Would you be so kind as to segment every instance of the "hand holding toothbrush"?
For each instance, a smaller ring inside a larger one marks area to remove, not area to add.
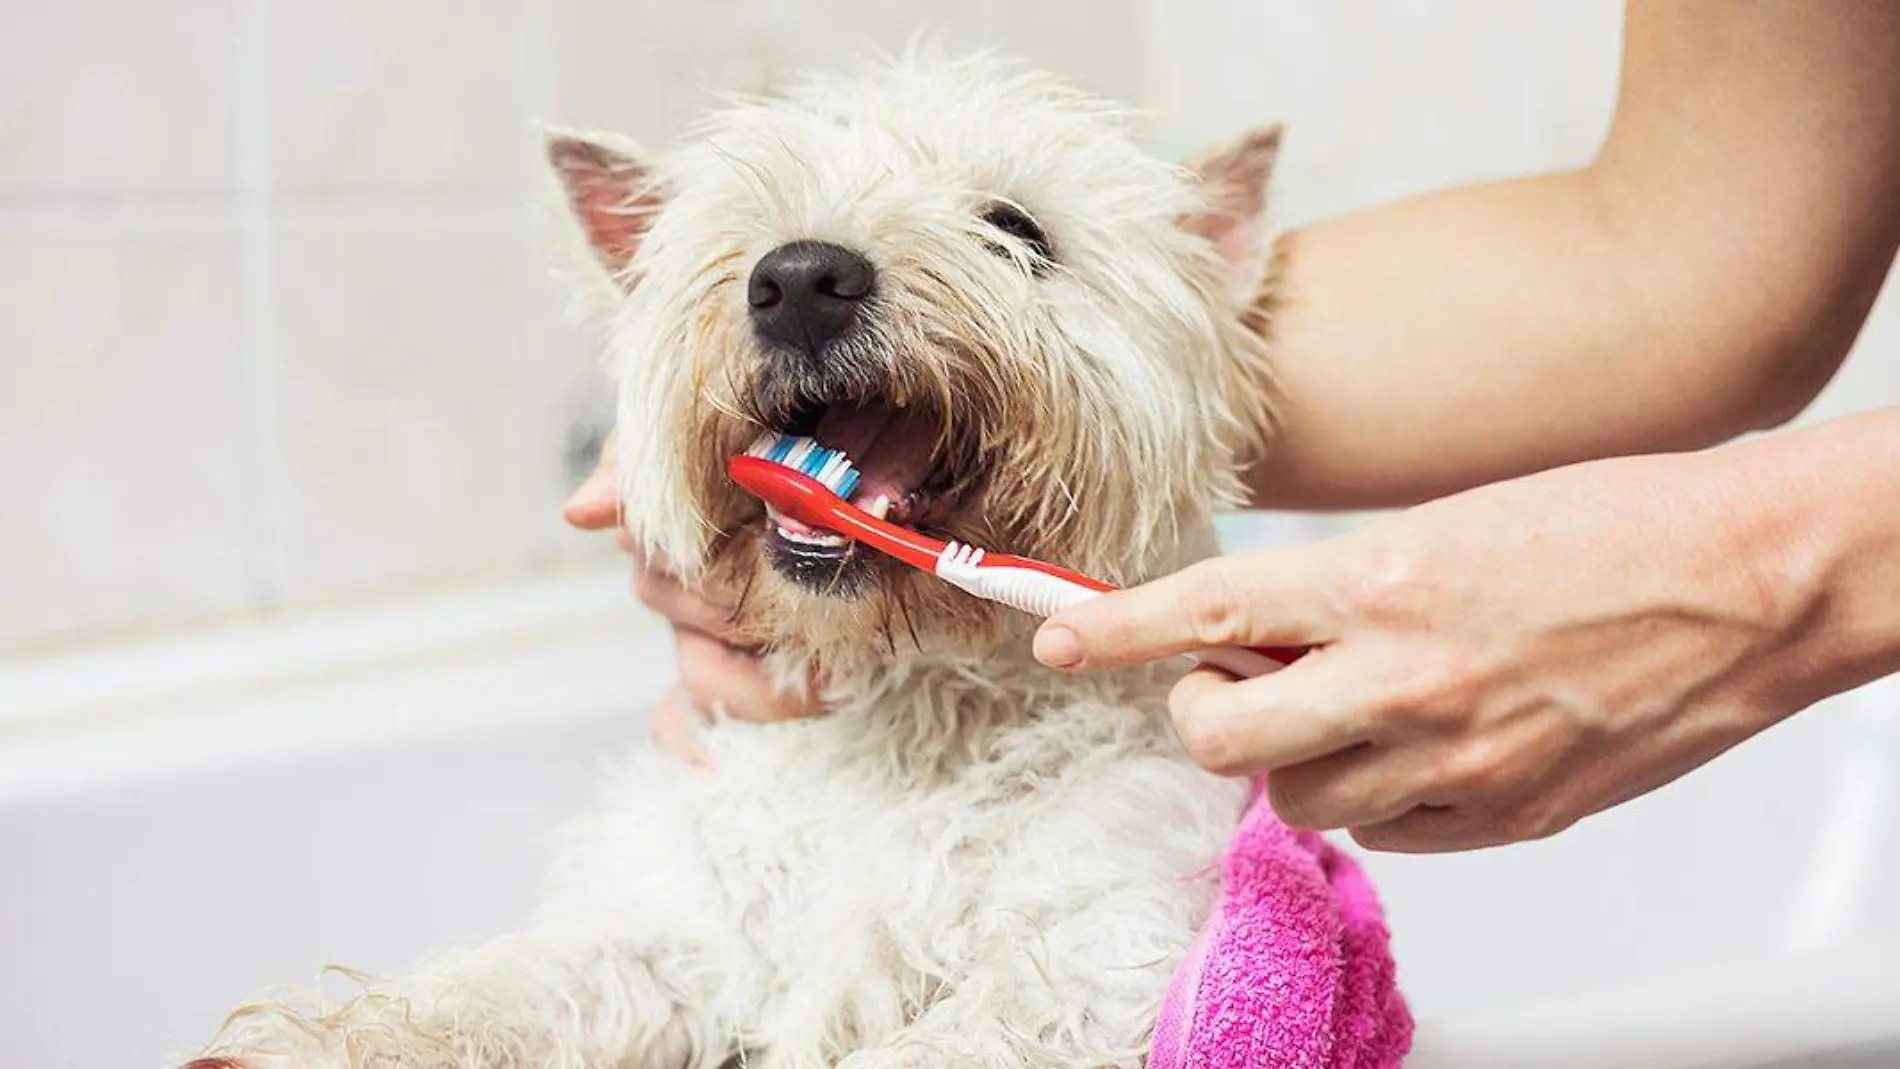
[[[1462,850],[1546,836],[1664,784],[1818,700],[1900,668],[1900,478],[1890,460],[1900,453],[1900,411],[1709,452],[1607,460],[1547,472],[1441,499],[1316,545],[1215,558],[1153,583],[1065,608],[1040,629],[1034,649],[1043,663],[1067,669],[1111,667],[1218,643],[1311,645],[1315,651],[1280,673],[1242,681],[1203,669],[1185,678],[1171,696],[1170,709],[1193,756],[1221,774],[1268,773],[1269,799],[1289,826],[1348,829],[1367,848],[1415,852]]]

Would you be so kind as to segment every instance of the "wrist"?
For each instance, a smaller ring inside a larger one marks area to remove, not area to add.
[[[1900,669],[1900,466],[1900,410],[1848,419],[1704,454],[1719,467],[1727,531],[1717,542],[1754,603],[1768,641],[1758,675],[1760,698],[1777,719]]]

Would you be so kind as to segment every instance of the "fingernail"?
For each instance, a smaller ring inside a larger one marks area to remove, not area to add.
[[[1068,668],[1079,664],[1083,657],[1082,643],[1076,633],[1066,625],[1050,624],[1040,628],[1033,640],[1033,656],[1046,665],[1057,668]]]

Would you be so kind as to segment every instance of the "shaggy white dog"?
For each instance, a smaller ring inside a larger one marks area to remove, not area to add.
[[[1259,130],[1181,170],[1139,150],[1123,112],[1040,75],[985,58],[948,62],[916,55],[716,112],[674,151],[654,158],[611,136],[550,135],[548,153],[584,235],[618,380],[626,526],[648,553],[730,599],[783,687],[819,687],[830,716],[768,727],[722,722],[705,735],[719,773],[703,779],[655,752],[635,757],[599,809],[578,827],[527,930],[382,983],[339,1005],[261,1002],[235,1013],[201,1064],[250,1066],[817,1067],[1140,1065],[1166,982],[1212,905],[1212,867],[1237,821],[1245,789],[1197,769],[1174,737],[1163,707],[1169,669],[1065,677],[1029,659],[1029,621],[764,510],[726,483],[723,464],[764,428],[811,434],[851,455],[865,474],[856,500],[945,537],[1042,557],[1124,583],[1173,569],[1210,548],[1213,509],[1238,497],[1247,446],[1268,436],[1267,251],[1260,211],[1278,135]]]

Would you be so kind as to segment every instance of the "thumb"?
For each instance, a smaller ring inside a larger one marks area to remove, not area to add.
[[[1275,549],[1207,560],[1137,587],[1104,595],[1064,609],[1046,621],[1035,636],[1034,653],[1043,664],[1059,668],[1106,668],[1151,661],[1219,646],[1297,647],[1319,644],[1337,637],[1338,614],[1310,577],[1320,571],[1321,555],[1314,546],[1287,550]]]
[[[607,530],[620,524],[620,505],[617,481],[617,463],[616,438],[611,434],[603,444],[595,468],[564,504],[562,514],[564,521],[574,528],[585,531]]]

